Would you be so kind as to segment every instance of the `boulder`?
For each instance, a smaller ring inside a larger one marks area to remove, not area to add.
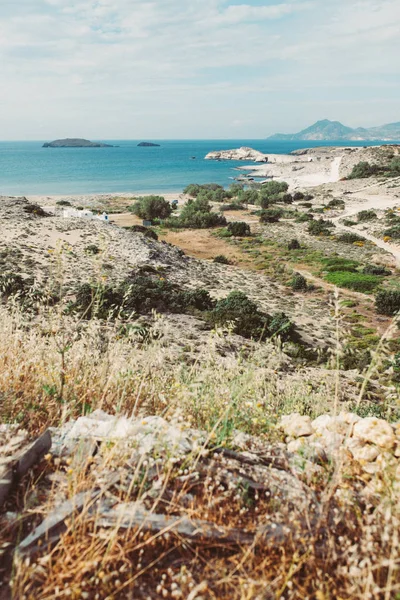
[[[373,417],[367,417],[359,421],[354,425],[353,436],[362,441],[373,444],[385,449],[391,449],[395,445],[396,439],[393,429],[389,423],[384,420]]]
[[[286,435],[294,438],[298,438],[313,435],[313,430],[310,417],[308,416],[303,416],[297,413],[293,413],[295,414],[284,416],[282,417],[279,425]]]

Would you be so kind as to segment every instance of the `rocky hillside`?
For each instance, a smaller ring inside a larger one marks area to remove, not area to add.
[[[278,133],[273,135],[268,138],[270,140],[279,140],[294,141],[299,140],[332,141],[371,141],[375,140],[384,141],[400,141],[400,122],[372,128],[355,128],[348,127],[337,121],[331,121],[326,119],[318,121],[309,127],[295,134],[284,134]]]

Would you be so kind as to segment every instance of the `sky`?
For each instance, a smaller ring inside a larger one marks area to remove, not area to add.
[[[84,137],[90,139],[186,139],[264,138],[276,132],[296,132],[321,119],[339,120],[350,127],[375,126],[400,120],[400,0],[17,0],[0,0],[0,140],[49,140],[66,137]]]

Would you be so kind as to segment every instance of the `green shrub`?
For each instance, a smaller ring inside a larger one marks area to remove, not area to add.
[[[151,196],[141,197],[137,199],[136,203],[127,209],[132,212],[142,219],[151,221],[155,219],[166,219],[172,214],[172,208],[169,202],[166,201],[162,196]]]
[[[376,311],[380,314],[389,316],[393,316],[400,311],[400,289],[396,289],[394,290],[382,290],[378,292],[375,299],[375,303]]]
[[[361,210],[357,215],[358,222],[365,222],[376,219],[377,215],[374,210]]]
[[[288,246],[288,250],[296,250],[301,249],[301,246],[298,240],[297,239],[293,239],[289,242]]]
[[[196,212],[189,216],[170,219],[164,223],[167,227],[197,229],[204,229],[216,227],[222,227],[228,224],[225,217],[217,213],[205,212]]]
[[[214,257],[213,262],[216,263],[228,265],[232,264],[231,263],[231,261],[224,255],[218,255]]]
[[[293,202],[293,197],[291,194],[287,193],[286,193],[282,195],[281,202],[285,204],[292,204]],[[311,204],[310,205],[311,207]]]
[[[298,204],[300,205],[299,206],[306,208],[312,208],[312,203],[310,202],[302,202]]]
[[[254,190],[242,190],[237,194],[237,199],[240,203],[245,204],[249,204],[254,205],[258,203],[259,197],[258,191]]]
[[[221,206],[219,210],[223,212],[226,211],[244,210],[244,206],[242,204],[236,203],[232,203],[228,204],[225,204]]]
[[[293,194],[293,200],[296,201],[304,200],[305,196],[304,193],[298,191]]]
[[[343,225],[347,227],[349,227],[353,226],[357,224],[357,222],[349,219],[344,219],[343,221]]]
[[[363,273],[344,271],[336,271],[332,272],[328,272],[325,279],[330,283],[336,285],[336,286],[361,292],[369,292],[374,290],[381,282],[381,278],[376,276],[361,274]]]
[[[384,236],[388,236],[394,239],[400,239],[400,224],[398,224],[384,230],[383,234]]]
[[[337,237],[337,240],[347,244],[352,244],[355,242],[366,242],[365,238],[362,237],[355,233],[347,232],[345,232]]]
[[[295,220],[296,223],[301,223],[308,222],[314,220],[314,216],[310,213],[299,213]]]
[[[306,291],[308,290],[308,286],[307,281],[305,277],[299,273],[295,272],[292,279],[291,278],[290,286],[293,290],[298,291]]]
[[[93,244],[86,246],[84,250],[86,254],[92,255],[96,255],[100,253],[100,249],[97,245]]]
[[[128,317],[133,313],[146,314],[154,310],[162,312],[184,313],[193,310],[205,311],[213,308],[214,303],[207,291],[202,289],[186,290],[154,274],[145,274],[139,273],[132,276],[116,287],[84,284],[79,287],[76,294],[76,300],[70,309],[81,314],[84,318],[89,319],[94,317],[102,319],[114,318],[118,315]]]
[[[67,200],[60,200],[56,202],[57,205],[62,206],[72,206],[71,202]]]
[[[277,209],[279,208],[271,209],[273,208],[270,209],[262,210],[260,216],[260,222],[263,223],[273,223],[278,222],[283,215],[283,213],[282,209]]]
[[[322,235],[326,236],[331,234],[331,229],[335,227],[334,223],[330,221],[326,221],[320,218],[319,220],[313,220],[309,222],[308,229],[308,233],[315,236]]]
[[[244,222],[232,222],[228,224],[227,229],[229,233],[233,236],[240,237],[245,237],[251,235],[250,225]]]
[[[233,322],[234,326],[234,333],[250,339],[252,338],[261,341],[267,338],[275,335],[279,335],[284,339],[289,339],[294,332],[294,325],[283,312],[270,316],[260,311],[255,303],[248,298],[243,292],[231,292],[228,297],[217,302],[214,309],[208,315],[208,320],[214,326],[223,326]]]
[[[150,239],[152,239],[156,241],[158,240],[158,236],[154,230],[144,226],[140,225],[134,225],[127,228],[127,229],[133,232],[137,232],[141,233],[146,237]]]
[[[365,161],[361,161],[353,167],[352,173],[348,176],[348,179],[366,178],[378,175],[378,174],[382,173],[382,168],[378,165],[369,163]]]
[[[362,273],[369,275],[384,276],[386,276],[391,275],[391,271],[389,269],[384,266],[370,264],[372,265],[368,265],[363,268]]]
[[[337,208],[344,209],[345,207],[345,203],[342,199],[336,198],[332,200],[327,204],[328,209],[329,208]]]
[[[260,199],[265,198],[276,198],[286,193],[289,187],[286,182],[280,182],[273,180],[266,182],[262,185],[259,191],[259,195]]]

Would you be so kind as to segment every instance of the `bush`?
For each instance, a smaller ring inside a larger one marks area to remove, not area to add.
[[[376,219],[377,218],[377,214],[372,210],[361,210],[357,215],[358,222],[364,222]]]
[[[310,202],[302,202],[298,204],[300,205],[299,206],[306,208],[312,208],[312,203]]]
[[[250,227],[248,223],[242,222],[231,222],[230,224],[229,222],[227,229],[229,233],[233,236],[240,237],[245,237],[251,235]]]
[[[152,311],[183,313],[193,310],[205,311],[213,308],[214,303],[207,291],[202,289],[190,290],[184,290],[157,275],[140,273],[132,276],[117,287],[113,288],[109,286],[96,286],[89,284],[85,284],[79,287],[76,294],[76,300],[71,308],[87,319],[94,318],[107,319],[114,318],[118,315],[128,317],[133,313],[146,314]]]
[[[257,204],[259,199],[259,195],[257,191],[255,190],[242,190],[237,194],[237,199],[240,203],[245,204],[249,204],[253,205]]]
[[[226,218],[222,215],[211,211],[211,206],[206,198],[199,196],[194,200],[189,200],[183,208],[179,217],[170,219],[166,221],[165,225],[176,228],[183,228],[204,229],[214,227],[225,226],[227,222]]]
[[[143,219],[151,221],[158,218],[161,219],[166,219],[172,214],[172,208],[169,202],[167,202],[162,196],[152,196],[142,197],[138,198],[135,204],[127,209]]]
[[[280,182],[273,180],[271,180],[261,186],[259,193],[260,198],[269,198],[273,197],[275,198],[281,194],[282,195],[286,193],[289,187],[286,182]]]
[[[313,220],[309,222],[308,229],[308,233],[315,236],[320,235],[324,235],[326,236],[331,234],[331,229],[335,227],[334,223],[330,221],[326,221],[320,218],[319,220]]]
[[[214,257],[213,262],[216,263],[227,265],[231,265],[231,261],[224,255],[218,255]]]
[[[376,265],[372,265],[372,264],[364,267],[362,271],[363,273],[368,275],[385,276],[391,275],[391,271],[387,268],[384,266]]]
[[[314,220],[314,216],[312,214],[308,213],[299,213],[295,220],[296,223],[301,223],[308,222]]]
[[[382,235],[390,237],[394,239],[400,239],[400,224],[389,228],[385,229]]]
[[[400,288],[395,290],[380,290],[376,296],[375,303],[376,311],[380,314],[389,316],[393,316],[400,311]]]
[[[368,292],[374,290],[381,282],[381,278],[356,272],[340,271],[333,272],[329,272],[326,276],[327,281],[339,287],[361,292]]]
[[[158,240],[158,236],[155,231],[147,227],[139,225],[134,225],[127,228],[127,229],[133,232],[137,232],[141,233],[146,237],[150,239],[152,239],[156,241]]]
[[[288,250],[296,250],[301,249],[301,246],[298,240],[297,239],[293,239],[289,242],[288,246]]]
[[[207,212],[196,212],[191,215],[170,219],[164,223],[167,227],[195,229],[204,229],[216,227],[222,227],[227,225],[227,221],[225,217],[217,213]]]
[[[341,199],[336,198],[332,200],[327,204],[328,209],[329,208],[339,208],[344,209],[345,207],[345,202]]]
[[[223,212],[228,211],[239,210],[243,210],[244,208],[245,207],[241,204],[237,203],[233,203],[229,204],[225,204],[221,206],[219,210]]]
[[[71,202],[66,200],[60,200],[56,202],[57,205],[62,206],[72,206]]]
[[[228,297],[217,302],[214,309],[208,314],[208,319],[213,325],[222,326],[232,323],[234,324],[234,333],[250,339],[252,338],[261,341],[269,337],[279,335],[284,339],[290,338],[294,331],[294,325],[283,312],[270,316],[260,311],[255,303],[248,298],[243,292],[231,292]]]
[[[337,240],[347,244],[352,244],[356,242],[366,242],[365,238],[362,237],[357,234],[349,232],[345,232],[337,237]]]
[[[349,227],[353,226],[357,224],[357,222],[349,219],[344,219],[343,221],[343,225],[347,227]]]
[[[299,273],[295,272],[292,279],[290,283],[290,288],[291,286],[293,290],[298,291],[306,291],[308,290],[308,286],[307,281],[305,277]]]
[[[86,246],[84,250],[86,254],[92,255],[96,255],[100,253],[100,249],[97,245],[93,244]]]
[[[296,201],[304,200],[305,196],[304,193],[298,191],[293,194],[293,200]]]
[[[290,194],[286,193],[282,195],[282,197],[281,202],[285,204],[292,204],[293,202],[293,196]],[[310,205],[311,207],[311,204]]]
[[[262,210],[261,212],[260,219],[260,223],[273,223],[278,222],[283,215],[283,213],[282,209],[281,209],[275,208],[277,209],[272,209]]]
[[[382,172],[382,168],[378,165],[369,163],[365,161],[362,161],[355,165],[351,173],[348,177],[348,179],[366,178],[374,176],[379,174]]]

